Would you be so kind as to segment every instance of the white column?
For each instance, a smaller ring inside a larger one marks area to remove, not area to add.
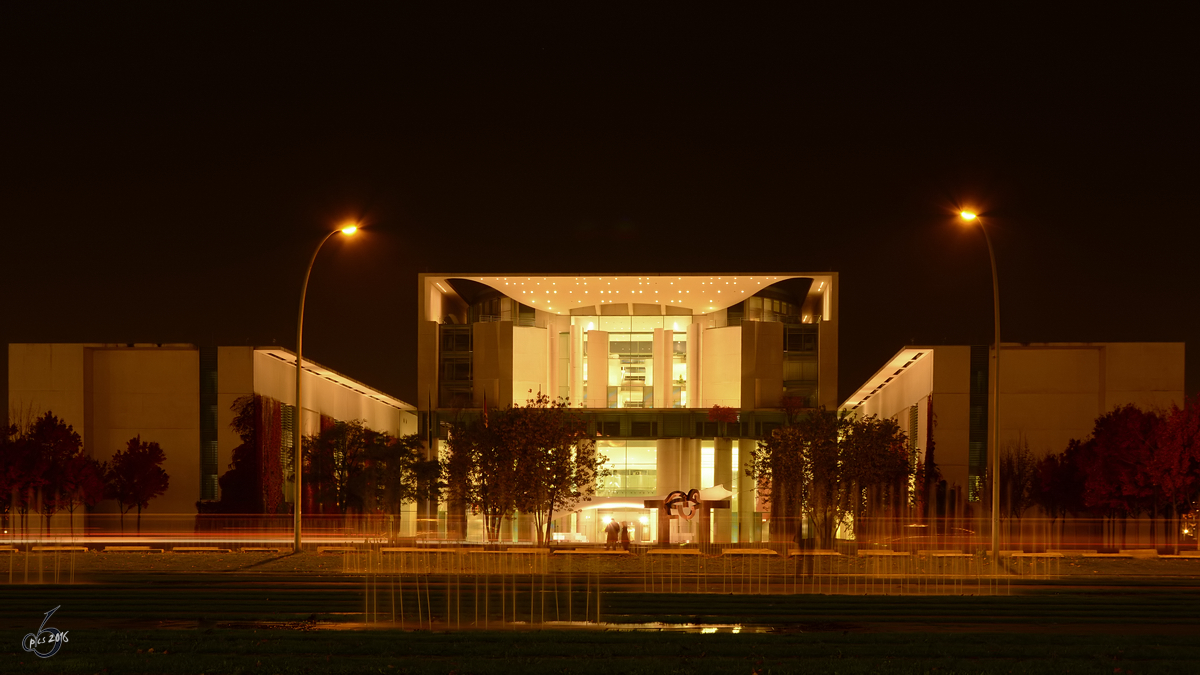
[[[655,328],[652,346],[653,365],[651,378],[654,390],[653,401],[653,408],[667,408],[671,406],[673,331],[668,329]]]
[[[747,468],[752,465],[751,452],[756,446],[756,441],[752,439],[738,439],[738,445],[739,451],[738,455],[739,459],[738,473],[736,477],[739,495],[738,513],[739,533],[738,542],[743,543],[754,541],[753,535],[757,518],[756,509],[757,498],[755,486],[755,479],[746,473]]]
[[[716,438],[714,445],[714,485],[721,485],[730,490],[734,488],[733,481],[732,452],[733,438]],[[714,509],[713,541],[717,543],[731,543],[732,525],[731,509]]]
[[[583,331],[581,326],[573,324],[570,328],[570,358],[568,379],[571,405],[575,407],[581,406],[584,394],[583,383]]]
[[[588,369],[587,392],[587,408],[606,408],[609,371],[609,340],[607,331],[591,330],[588,334]]]
[[[692,408],[702,407],[701,385],[701,373],[700,369],[701,359],[701,328],[699,323],[690,323],[687,328],[687,383],[686,387],[687,395],[687,403],[685,407]]]

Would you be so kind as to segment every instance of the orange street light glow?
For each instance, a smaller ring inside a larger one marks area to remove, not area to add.
[[[958,215],[965,221],[969,221],[973,220],[977,218],[977,214],[969,211],[963,211]]]
[[[341,232],[346,235],[352,235],[356,232],[358,228],[356,224],[352,224],[341,228]]]

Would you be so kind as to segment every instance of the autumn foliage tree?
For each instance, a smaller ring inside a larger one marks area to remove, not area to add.
[[[6,488],[5,496],[11,495],[11,503],[16,515],[20,529],[25,532],[29,531],[28,517],[42,493],[42,488],[47,484],[51,459],[44,454],[37,452],[35,443],[30,442],[34,423],[30,421],[23,424],[12,424],[6,429],[4,446],[0,455],[0,485]]]
[[[394,438],[384,433],[364,434],[366,445],[361,455],[363,462],[361,469],[353,472],[349,486],[354,506],[364,513],[387,514],[399,517],[404,504],[420,499],[436,500],[441,492],[437,478],[441,469],[437,460],[426,460],[424,446],[419,435],[410,435]]]
[[[169,475],[160,466],[165,460],[165,454],[157,442],[143,442],[139,435],[129,440],[126,449],[114,454],[106,475],[108,490],[107,496],[116,500],[120,508],[122,528],[124,515],[133,508],[137,508],[137,530],[140,534],[140,516],[143,509],[147,508],[151,500],[163,494],[169,488]]]
[[[505,427],[510,409],[491,410],[487,418],[459,419],[450,426],[447,439],[448,452],[443,467],[450,507],[470,508],[472,512],[483,517],[487,541],[498,541],[501,522],[516,511],[518,487],[512,479],[516,461],[502,442],[502,435],[497,432]]]
[[[483,517],[488,540],[497,541],[502,520],[518,511],[533,515],[539,543],[548,542],[554,513],[573,508],[594,495],[597,481],[607,475],[604,463],[587,431],[585,420],[572,412],[564,400],[553,401],[539,392],[525,405],[490,411],[489,417],[462,420],[452,426],[448,439],[449,453],[443,470],[451,503],[469,507]]]
[[[91,509],[104,499],[106,492],[105,476],[108,470],[108,465],[84,454],[82,450],[69,457],[65,466],[65,474],[62,481],[59,502],[71,516],[71,527],[73,532],[75,514],[79,507]]]
[[[63,420],[48,411],[23,425],[15,424],[9,426],[0,440],[0,494],[4,495],[2,511],[7,518],[9,506],[14,500],[26,530],[29,511],[36,506],[48,530],[53,515],[65,510],[73,517],[79,506],[92,507],[103,498],[104,490],[103,476],[104,466],[85,454],[80,436]]]
[[[554,513],[573,509],[579,502],[589,500],[594,496],[598,480],[606,475],[604,468],[605,459],[598,455],[595,444],[587,432],[586,420],[570,410],[565,400],[551,401],[547,395],[538,392],[524,407],[514,407],[504,430],[505,445],[514,449],[517,459],[514,478],[519,487],[517,506],[520,511],[533,515],[539,546],[549,541]]]
[[[1037,478],[1038,463],[1034,456],[1027,439],[1022,439],[1015,444],[1005,447],[1001,451],[999,472],[1000,484],[1000,510],[1008,517],[1019,520],[1022,516],[1034,503],[1033,497],[1034,485]]]
[[[426,460],[421,439],[414,435],[396,438],[386,433],[370,429],[358,420],[333,422],[318,434],[306,438],[304,442],[304,483],[310,504],[308,512],[345,515],[360,514],[385,514],[397,516],[401,514],[403,504],[419,499],[438,499],[441,487],[436,478],[442,473],[438,460]]]
[[[368,446],[376,441],[374,437],[377,433],[364,426],[360,420],[348,421],[337,421],[317,434],[304,439],[303,483],[312,503],[311,513],[339,514],[344,515],[350,512],[361,512],[362,506],[357,495],[351,489],[352,483],[357,483],[363,470]]]
[[[906,436],[892,420],[882,420],[872,416],[857,420],[847,414],[819,409],[775,431],[767,438],[760,441],[751,455],[751,466],[746,472],[757,480],[758,489],[770,495],[774,507],[782,506],[785,514],[802,514],[810,524],[819,547],[832,547],[836,530],[852,515],[858,532],[869,517],[869,508],[893,504],[899,509],[905,498],[909,471]]]
[[[1084,496],[1086,476],[1081,467],[1082,442],[1073,439],[1062,453],[1049,454],[1040,459],[1035,466],[1030,492],[1031,499],[1053,523],[1069,515],[1078,515],[1086,512],[1087,508],[1084,502]]]
[[[200,504],[203,512],[247,514],[272,514],[280,512],[283,501],[282,485],[283,479],[280,456],[282,431],[281,405],[277,400],[259,395],[246,395],[235,400],[230,408],[235,415],[229,425],[239,436],[241,443],[233,449],[229,468],[218,480],[222,496],[216,504]]]
[[[1173,404],[1163,417],[1158,427],[1157,449],[1148,466],[1147,472],[1160,491],[1171,517],[1174,549],[1178,552],[1178,534],[1180,530],[1180,517],[1193,509],[1200,495],[1200,395],[1191,401],[1186,401],[1183,408]]]
[[[751,454],[751,466],[746,472],[757,480],[758,491],[769,498],[784,522],[791,514],[802,514],[812,527],[818,547],[831,548],[837,527],[844,521],[849,503],[844,492],[846,486],[842,479],[842,458],[838,438],[851,421],[847,415],[820,409],[772,432],[768,438],[761,440]]]
[[[913,469],[908,462],[908,438],[894,419],[871,416],[852,420],[840,442],[843,461],[843,480],[848,481],[850,505],[849,510],[856,535],[866,533],[869,520],[887,518],[893,523],[908,506],[908,480]]]
[[[1072,440],[1064,452],[1044,458],[1038,465],[1033,498],[1051,518],[1088,511],[1106,516],[1115,536],[1116,525],[1125,523],[1125,517],[1146,513],[1155,519],[1162,515],[1171,543],[1178,544],[1179,518],[1193,509],[1200,492],[1200,401],[1194,399],[1181,408],[1174,405],[1165,412],[1144,411],[1133,405],[1120,406],[1096,419],[1091,436],[1085,440]]]

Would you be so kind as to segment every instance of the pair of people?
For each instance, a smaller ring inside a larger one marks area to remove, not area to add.
[[[605,550],[617,550],[618,540],[623,550],[628,551],[630,546],[630,540],[629,529],[627,525],[619,522],[614,519],[605,526],[606,540]]]

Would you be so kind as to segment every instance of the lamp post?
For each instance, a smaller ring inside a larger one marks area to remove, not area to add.
[[[987,245],[991,264],[994,307],[994,331],[995,367],[992,379],[991,414],[993,431],[989,462],[991,470],[992,485],[991,544],[994,571],[999,569],[999,513],[1000,509],[999,498],[999,450],[1000,428],[999,424],[1000,390],[999,386],[1001,342],[998,281],[997,269],[993,246],[983,222],[974,212],[963,211],[958,215],[966,223],[977,222]]]
[[[296,342],[295,411],[293,422],[293,433],[294,455],[293,459],[294,481],[294,552],[299,553],[301,549],[302,475],[302,371],[302,342],[305,296],[311,270],[322,247],[329,239],[339,232],[348,236],[353,235],[357,230],[357,225],[352,224],[328,233],[317,246],[306,269],[300,297]]]

